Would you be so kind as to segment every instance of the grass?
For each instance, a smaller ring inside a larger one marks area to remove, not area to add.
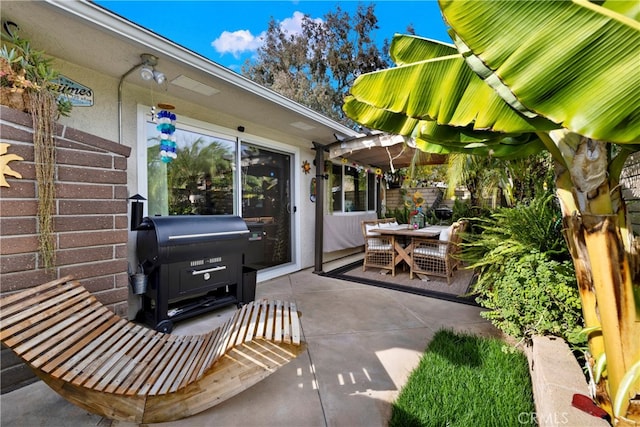
[[[534,412],[533,394],[526,356],[519,352],[503,352],[504,342],[497,339],[472,336],[441,330],[436,333],[417,367],[412,373],[393,406],[389,426],[393,427],[482,426],[494,427],[531,425]]]

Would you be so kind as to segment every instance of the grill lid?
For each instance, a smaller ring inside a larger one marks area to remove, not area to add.
[[[188,215],[184,216],[163,216],[145,217],[138,228],[137,239],[137,251],[139,260],[156,264],[183,261],[196,256],[200,257],[217,253],[243,253],[248,243],[249,231],[243,219],[237,216],[225,215]]]

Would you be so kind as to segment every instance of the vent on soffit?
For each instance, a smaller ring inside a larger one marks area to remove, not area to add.
[[[175,85],[195,92],[206,96],[210,96],[216,94],[220,92],[219,90],[205,84],[183,75],[181,75],[171,81],[171,83]]]
[[[302,130],[307,131],[314,129],[315,129],[315,126],[313,126],[301,121],[296,122],[290,123],[290,125],[297,128]]]

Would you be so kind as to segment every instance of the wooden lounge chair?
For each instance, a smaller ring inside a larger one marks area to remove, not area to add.
[[[160,333],[122,319],[105,307],[79,283],[66,277],[0,298],[0,340],[26,362],[43,381],[69,401],[93,413],[115,420],[143,423],[163,422],[183,418],[205,410],[233,396],[260,381],[304,351],[298,314],[294,303],[275,301],[257,301],[246,305],[222,326],[204,335],[180,336]]]

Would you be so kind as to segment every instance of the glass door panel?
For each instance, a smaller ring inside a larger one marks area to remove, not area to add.
[[[251,231],[248,251],[245,254],[245,264],[257,269],[262,269],[292,262],[292,233],[291,168],[292,156],[288,154],[274,151],[246,143],[241,143],[241,208],[242,216]]]

